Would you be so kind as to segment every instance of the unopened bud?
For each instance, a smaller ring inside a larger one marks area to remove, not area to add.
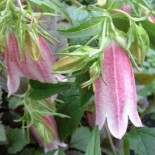
[[[77,59],[73,57],[69,56],[66,56],[62,58],[57,61],[54,65],[53,70],[56,71],[68,71],[73,69],[82,62],[81,61],[80,59]]]

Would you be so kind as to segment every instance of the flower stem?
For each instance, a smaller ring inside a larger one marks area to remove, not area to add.
[[[21,11],[23,11],[23,7],[21,1],[19,0],[17,0],[17,2],[19,6]]]
[[[105,125],[106,132],[110,143],[113,154],[113,155],[117,155],[114,144],[113,143],[111,135],[109,131],[107,123]]]
[[[151,103],[144,111],[141,115],[140,118],[143,119],[148,112],[154,107],[155,107],[155,103]]]
[[[81,3],[76,0],[70,0],[72,3],[79,7],[83,6]]]

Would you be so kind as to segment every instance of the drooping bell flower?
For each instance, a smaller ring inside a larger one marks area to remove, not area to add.
[[[36,61],[32,60],[30,55],[30,51],[28,51],[30,48],[25,47],[25,51],[24,49],[25,54],[25,58],[23,61],[22,58],[21,53],[19,48],[18,43],[16,39],[13,35],[14,34],[10,34],[9,40],[9,44],[6,46],[5,53],[5,58],[7,70],[7,75],[8,73],[7,80],[7,85],[9,94],[7,95],[9,96],[16,92],[18,89],[20,82],[20,77],[28,77],[29,79],[36,80],[41,81],[39,82],[55,83],[58,76],[59,80],[63,78],[61,75],[59,78],[58,74],[56,78],[51,74],[51,70],[52,66],[55,62],[55,60],[53,56],[44,39],[41,37],[38,38],[41,52],[42,58]]]
[[[128,117],[135,126],[140,127],[142,126],[142,124],[137,111],[137,99],[135,82],[134,75],[130,60],[128,55],[124,49],[121,46],[114,42],[111,42],[110,46],[105,50],[104,57],[103,68],[103,73],[106,84],[103,81],[102,77],[99,77],[96,81],[96,90],[95,94],[96,106],[96,122],[100,129],[101,129],[105,122],[106,121],[107,121],[108,127],[112,135],[117,138],[121,139],[122,137],[125,133],[127,129],[128,123]]]
[[[40,120],[42,121],[36,121],[33,126],[32,125],[30,129],[31,131],[31,132],[35,138],[38,142],[40,146],[40,147],[44,148],[44,151],[45,153],[50,151],[57,150],[59,146],[62,147],[67,147],[67,145],[66,144],[61,142],[58,135],[56,123],[53,117],[54,116],[40,116]],[[56,153],[57,155],[57,152]]]

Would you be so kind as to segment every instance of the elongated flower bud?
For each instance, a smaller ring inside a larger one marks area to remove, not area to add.
[[[137,112],[137,101],[136,88],[135,84],[134,75],[130,61],[130,60],[127,54],[122,47],[113,42],[112,42],[109,47],[105,50],[103,66],[103,70],[104,78],[107,84],[107,85],[104,83],[101,77],[98,78],[96,82],[96,90],[95,94],[96,106],[96,122],[99,126],[100,130],[104,124],[106,120],[110,131],[113,136],[117,138],[121,139],[122,137],[125,133],[127,129],[128,123],[128,117],[135,126],[139,127],[143,126]]]
[[[7,69],[8,77],[7,84],[9,95],[7,96],[9,96],[16,92],[19,86],[20,82],[20,77],[27,77],[30,79],[37,80],[41,82],[56,82],[56,80],[53,75],[52,77],[51,71],[51,67],[55,62],[55,60],[53,56],[44,39],[40,37],[39,36],[39,41],[43,59],[39,59],[38,61],[33,61],[30,56],[28,51],[26,49],[28,48],[25,48],[25,58],[27,59],[22,61],[19,48],[18,43],[15,37],[11,34],[10,35],[10,41],[8,45],[6,46],[5,55],[5,60]]]
[[[58,146],[64,147],[68,147],[67,146],[66,144],[61,142],[58,135],[57,131],[57,127],[54,119],[53,116],[41,116],[41,121],[38,122],[38,121],[31,127],[31,131],[33,135],[36,139],[38,142],[40,146],[44,148],[44,151],[45,153],[50,151],[58,149]]]

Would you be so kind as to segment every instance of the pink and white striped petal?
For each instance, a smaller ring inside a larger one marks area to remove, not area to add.
[[[40,36],[39,41],[41,50],[43,58],[37,61],[33,61],[30,57],[29,53],[25,47],[25,54],[26,60],[22,60],[21,58],[21,54],[19,48],[18,43],[16,39],[13,35],[14,34],[10,34],[9,43],[9,45],[6,45],[5,54],[5,61],[7,69],[8,78],[7,82],[8,92],[9,92],[8,96],[10,96],[17,91],[20,83],[20,77],[26,77],[30,79],[37,80],[41,82],[50,83],[56,83],[57,81],[55,77],[51,74],[52,70],[52,66],[55,62],[55,59],[47,45],[46,41],[42,38]]]
[[[21,58],[19,52],[19,50],[17,42],[11,33],[10,38],[10,43],[7,47],[6,45],[5,56],[5,62],[7,69],[8,78],[7,79],[8,95],[9,96],[16,92],[18,89],[20,82],[20,77],[25,75],[21,72],[20,66],[19,66]]]
[[[127,129],[128,123],[128,116],[134,125],[138,127],[141,127],[142,125],[141,121],[138,115],[137,108],[137,102],[136,89],[134,75],[129,57],[125,50],[114,42],[112,42],[109,47],[105,50],[104,56],[103,69],[104,78],[107,84],[107,85],[104,83],[101,77],[98,78],[96,82],[96,90],[95,94],[96,106],[96,122],[99,126],[100,130],[104,124],[106,120],[110,131],[113,136],[117,138],[121,139],[122,137],[125,133]]]

